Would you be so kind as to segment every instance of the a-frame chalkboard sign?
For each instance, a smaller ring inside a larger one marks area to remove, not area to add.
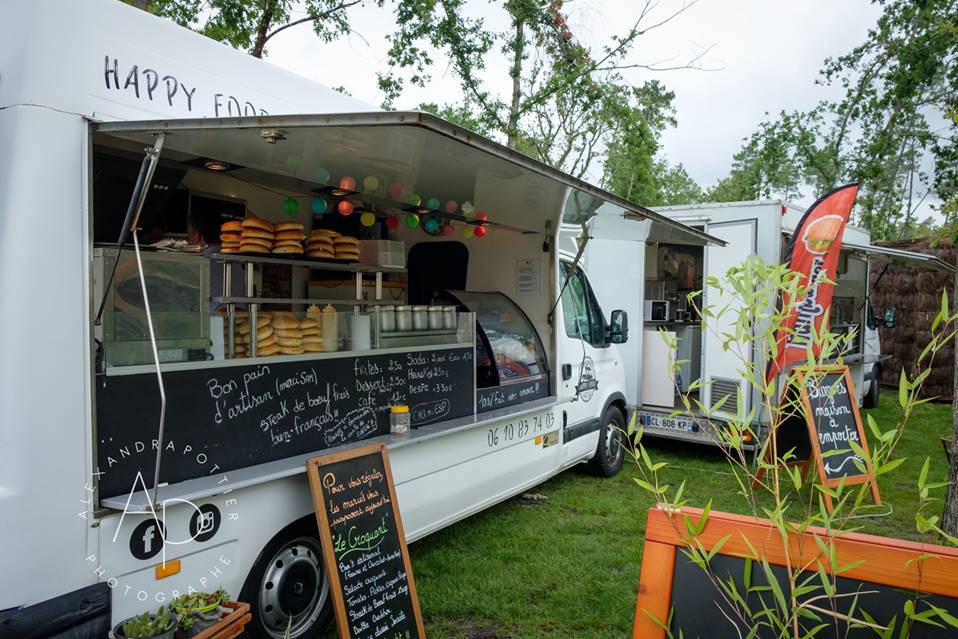
[[[804,466],[803,477],[814,463],[823,486],[832,488],[842,483],[847,486],[868,483],[876,505],[881,503],[875,475],[867,456],[869,449],[858,406],[854,386],[847,366],[839,365],[795,367],[789,371],[790,379],[785,385],[779,405],[782,416],[774,434],[776,451],[780,455],[791,449],[795,456],[793,463]],[[822,493],[827,509],[831,512],[833,508],[832,496]],[[852,447],[850,442],[854,442],[867,454],[864,460]],[[756,482],[761,475],[760,469]]]
[[[323,557],[337,621],[340,639],[426,639],[386,449],[383,444],[373,444],[313,458],[306,462],[323,551]]]

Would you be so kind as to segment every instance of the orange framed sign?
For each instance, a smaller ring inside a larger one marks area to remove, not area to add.
[[[695,538],[705,552],[717,551],[708,564],[720,578],[747,574],[747,562],[756,562],[753,574],[763,572],[757,561],[765,558],[774,571],[783,571],[788,564],[817,570],[819,561],[838,586],[839,601],[850,602],[849,592],[858,593],[856,615],[865,610],[878,625],[902,622],[905,600],[913,600],[918,613],[935,604],[958,617],[958,549],[856,533],[829,538],[826,530],[814,527],[788,536],[788,553],[777,528],[765,519],[712,511],[701,534]],[[690,547],[685,518],[698,522],[703,511],[687,507],[673,513],[659,506],[649,508],[632,639],[666,639],[668,627],[677,638],[680,628],[686,637],[736,638],[747,634],[735,625],[735,613],[723,609],[722,595],[705,571],[690,561],[682,550]],[[930,634],[912,632],[911,637],[958,638],[958,629],[922,625]],[[843,629],[839,636],[852,638],[877,636],[872,628]],[[834,547],[834,562],[819,546]],[[830,566],[841,566],[840,577],[833,574]],[[728,574],[719,574],[722,566],[729,567]],[[828,629],[821,636],[833,636]]]

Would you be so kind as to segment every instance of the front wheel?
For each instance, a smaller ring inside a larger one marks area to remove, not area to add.
[[[332,618],[332,604],[321,555],[321,547],[315,522],[310,518],[305,518],[286,527],[271,540],[259,555],[243,586],[241,600],[250,603],[253,618],[246,628],[247,635],[254,639],[311,639],[319,636],[328,626]]]
[[[872,378],[869,385],[868,393],[864,395],[862,402],[862,407],[868,409],[877,407],[879,403],[880,388],[879,385],[879,374],[880,372],[877,367],[872,372]]]
[[[624,458],[624,451],[623,442],[625,423],[623,415],[617,408],[611,406],[605,410],[599,432],[599,440],[595,455],[590,461],[590,465],[593,472],[602,477],[608,478],[617,474],[622,466]]]

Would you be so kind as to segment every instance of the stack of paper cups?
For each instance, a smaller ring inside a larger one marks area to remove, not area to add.
[[[371,347],[371,332],[370,328],[371,324],[369,315],[359,314],[350,315],[351,350],[369,350]]]

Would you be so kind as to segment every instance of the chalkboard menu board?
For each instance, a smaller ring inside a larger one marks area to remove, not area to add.
[[[876,481],[868,459],[863,459],[852,446],[852,442],[867,453],[868,443],[863,429],[854,387],[847,366],[830,365],[813,367],[798,367],[789,372],[791,376],[779,404],[780,420],[776,432],[776,448],[781,456],[790,451],[794,456],[793,463],[806,464],[815,463],[823,485],[830,486],[869,483],[872,496],[877,504],[881,503]],[[831,497],[823,492],[826,505],[831,511],[832,505]],[[761,475],[760,470],[755,483]]]
[[[410,405],[412,427],[474,414],[473,349],[469,346],[413,352],[271,362],[268,358],[245,364],[164,372],[167,407],[161,482],[176,482],[335,447],[389,433],[388,408],[395,403]],[[96,425],[100,496],[105,498],[130,493],[139,473],[146,485],[137,485],[138,489],[151,488],[160,402],[154,372],[138,374],[98,376],[96,394]]]
[[[711,554],[707,571],[694,563],[684,551],[690,543],[682,517],[697,523],[703,511],[685,507],[670,514],[663,506],[649,509],[632,639],[665,639],[668,635],[714,639],[739,639],[748,635],[750,627],[765,620],[760,611],[770,607],[779,618],[784,614],[770,594],[769,581],[761,565],[766,560],[786,602],[790,600],[786,565],[823,566],[836,590],[836,598],[825,597],[818,577],[803,572],[797,579],[805,589],[795,598],[804,603],[816,604],[823,613],[798,619],[802,635],[821,623],[826,624],[813,636],[861,639],[877,637],[876,629],[848,622],[844,615],[883,626],[896,625],[888,636],[901,637],[906,601],[915,606],[916,614],[927,613],[933,605],[958,617],[958,549],[853,533],[839,534],[812,527],[790,535],[788,555],[776,527],[765,519],[712,511],[698,540],[702,551]],[[915,639],[958,639],[958,629],[915,622],[909,636]],[[741,605],[734,607],[719,584],[732,585],[742,597]],[[840,576],[828,573],[832,565],[842,566]],[[828,552],[824,554],[815,538],[826,541]],[[826,612],[833,609],[839,616],[831,617]]]
[[[818,375],[810,374],[803,376],[804,395],[807,399],[816,437],[815,443],[822,458],[824,477],[829,480],[862,475],[869,473],[864,461],[851,447],[851,441],[860,446],[866,445],[859,421],[856,403],[846,379],[846,371],[836,371]]]
[[[377,444],[310,459],[307,466],[323,549],[324,560],[331,589],[339,634],[342,639],[424,639],[425,635],[386,450],[383,445]]]

